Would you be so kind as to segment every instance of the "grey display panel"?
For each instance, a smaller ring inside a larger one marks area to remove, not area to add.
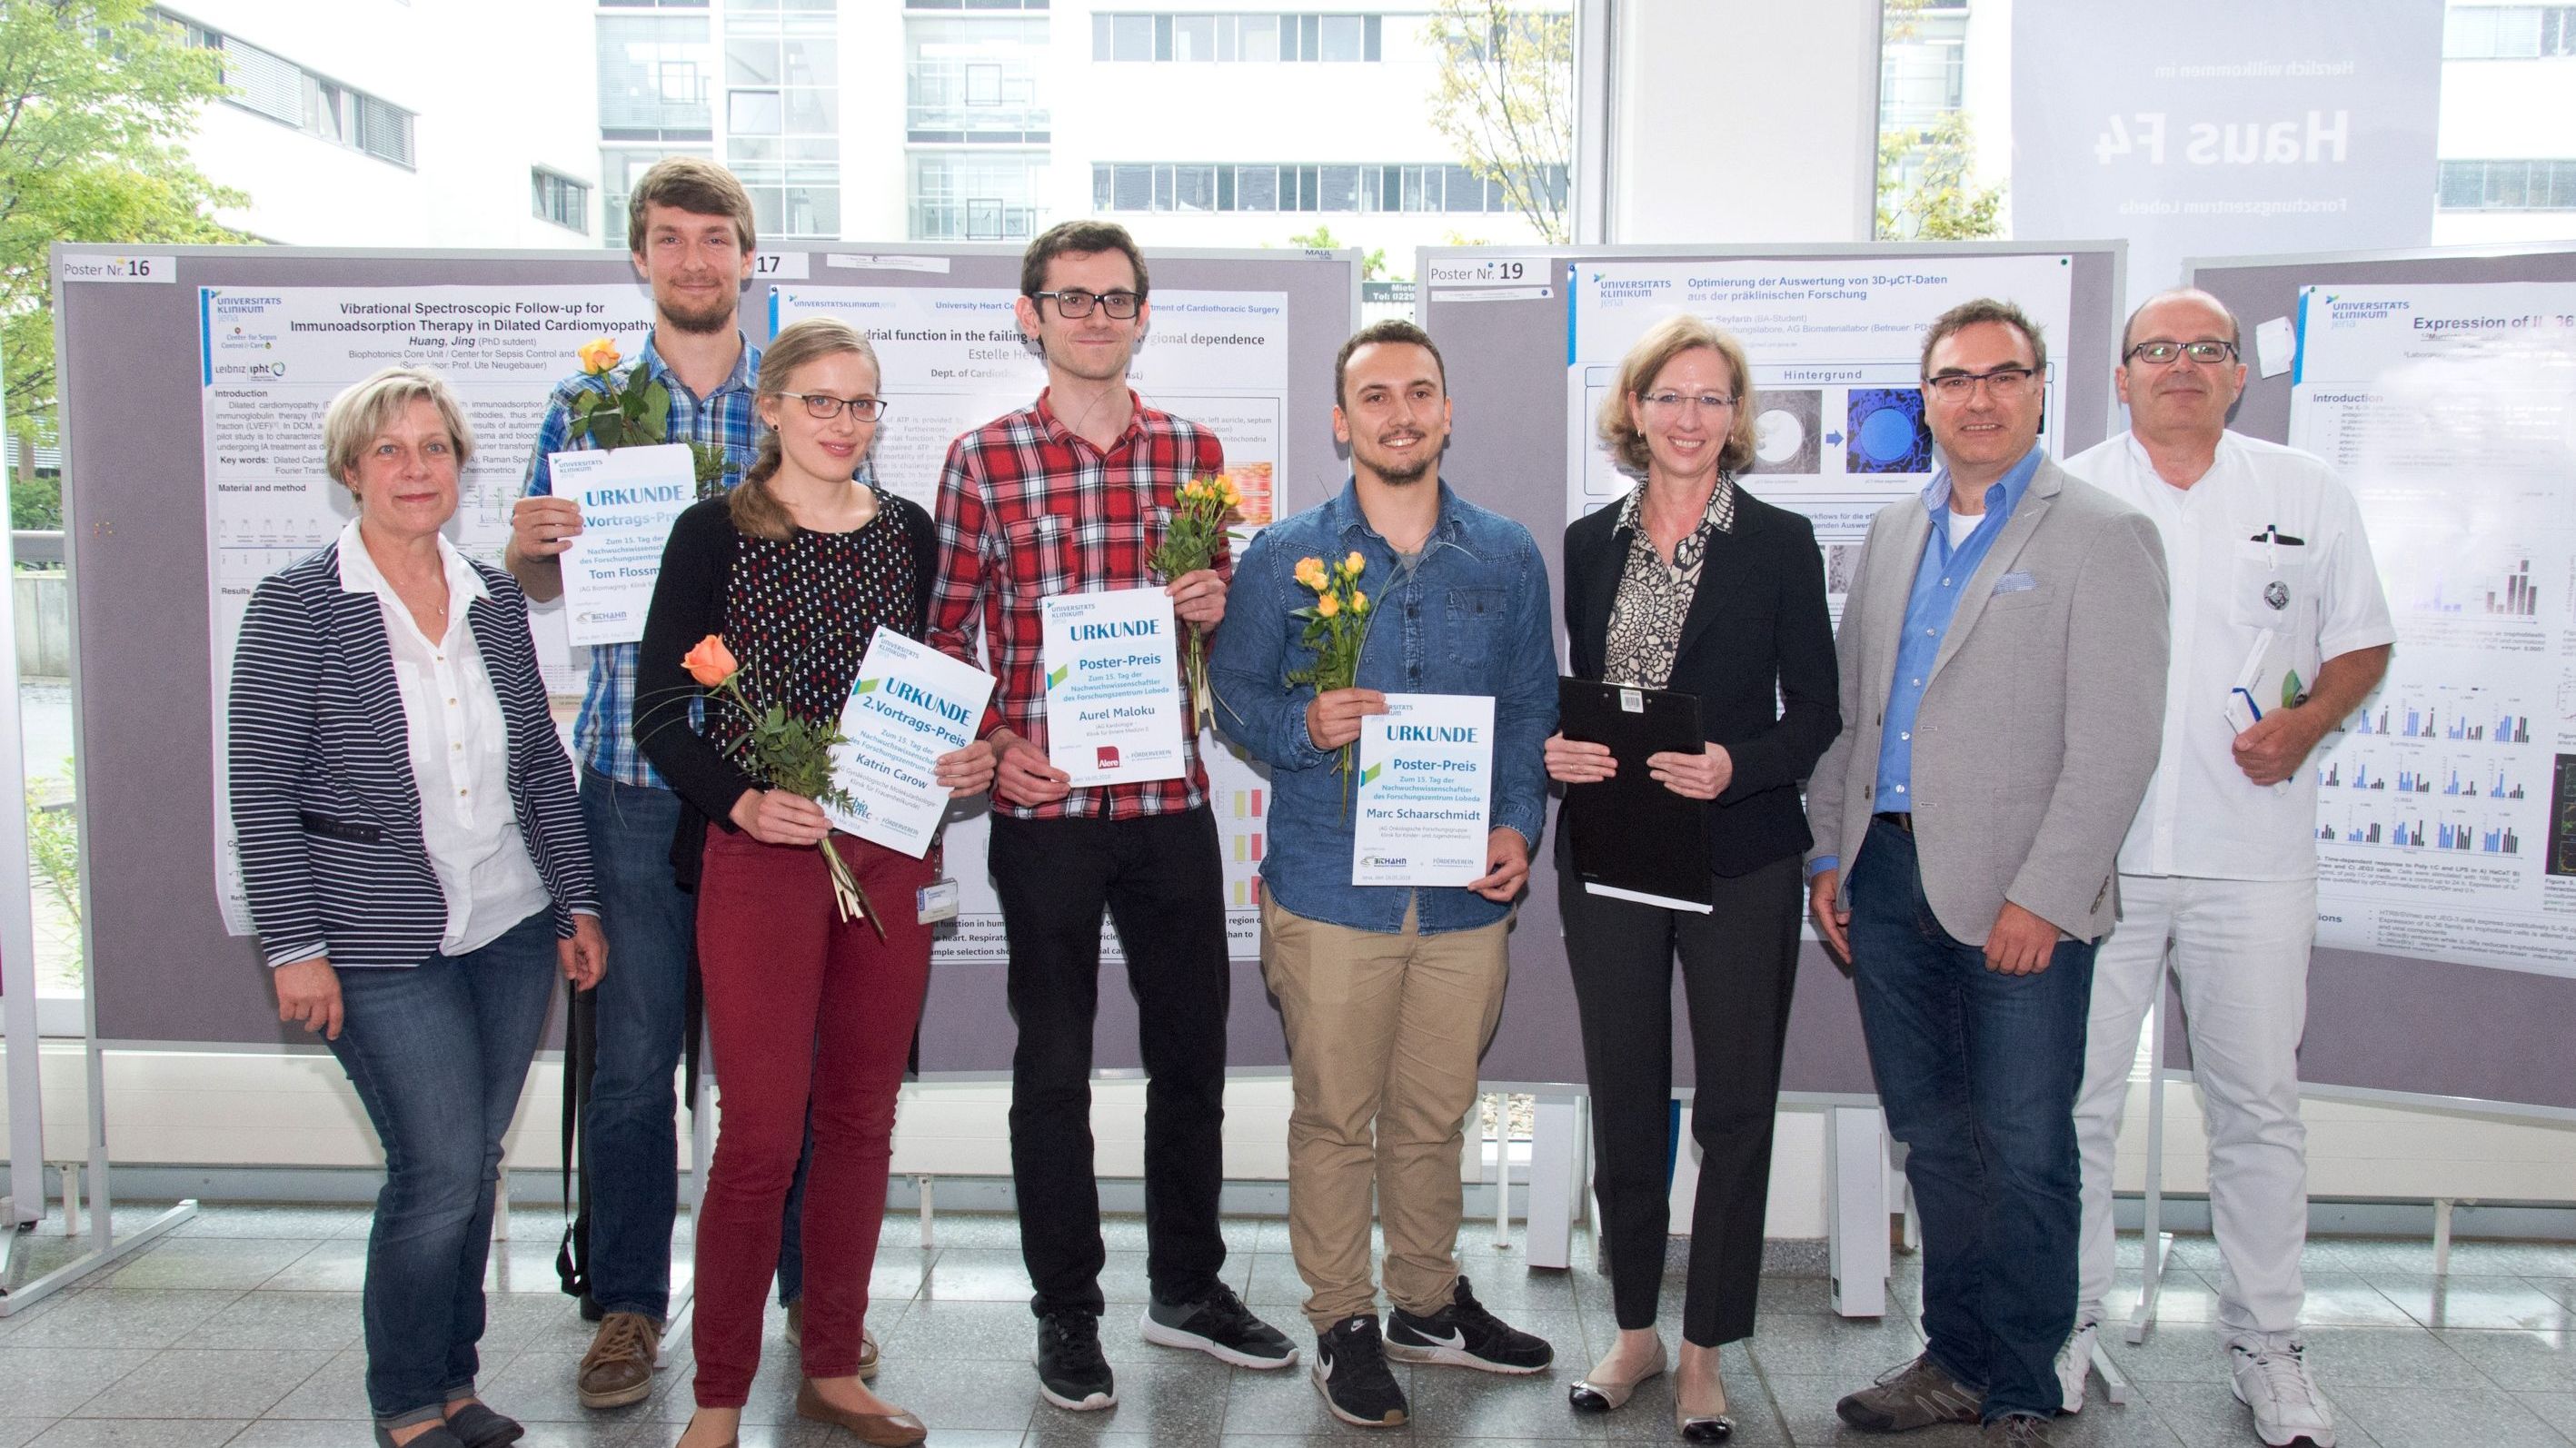
[[[1457,301],[1432,288],[1421,292],[1417,312],[1444,352],[1455,425],[1442,475],[1465,495],[1530,527],[1550,563],[1562,658],[1562,549],[1566,512],[1568,310],[1562,281],[1568,264],[1609,258],[1630,263],[1781,260],[1863,257],[1886,261],[1966,255],[2071,255],[2074,262],[2070,337],[2051,339],[2052,366],[2066,369],[2065,449],[2069,455],[2103,439],[2110,422],[2110,375],[2121,308],[2122,266],[2118,243],[1675,249],[1656,247],[1558,249],[1549,257],[1548,296]],[[1562,933],[1552,842],[1539,852],[1514,938],[1511,999],[1485,1073],[1496,1079],[1495,1060],[1541,1064],[1547,1074],[1522,1079],[1581,1082],[1585,1075]],[[1803,949],[1781,1089],[1801,1096],[1868,1097],[1875,1093],[1850,980],[1818,944]],[[1416,275],[1429,278],[1435,262],[1533,255],[1527,248],[1440,248],[1421,251]],[[1689,1029],[1677,980],[1673,1007],[1674,1085],[1690,1087]]]
[[[2576,1112],[2576,1072],[2564,1069],[2566,1023],[2576,1019],[2576,978],[2320,947],[2310,968],[2307,1027],[2300,1055],[2301,1078],[2310,1087],[2350,1089],[2556,1113]],[[2266,319],[2298,316],[2300,291],[2308,286],[2576,281],[2576,247],[2542,249],[2427,250],[2193,261],[2189,281],[2221,299],[2241,320],[2249,336]],[[2252,437],[2287,442],[2293,372],[2267,378],[2252,368],[2232,425]],[[2189,1058],[2177,1003],[2170,994],[2164,1060],[2171,1068],[2188,1069]]]
[[[349,287],[639,283],[622,252],[360,252],[178,247],[174,284],[66,283],[57,289],[68,549],[75,608],[75,685],[89,934],[99,1038],[114,1044],[316,1047],[307,1032],[281,1025],[254,942],[224,933],[211,872],[212,776],[205,723],[221,697],[209,666],[208,543],[197,311],[198,287]],[[1289,464],[1294,474],[1276,479],[1280,508],[1302,507],[1341,482],[1331,423],[1331,357],[1356,323],[1357,261],[1351,253],[1202,251],[1151,254],[1157,289],[1252,289],[1287,293],[1290,323]],[[925,1072],[1006,1072],[1014,1038],[999,965],[957,965],[935,971],[922,1035]],[[806,252],[814,286],[1018,288],[1019,248],[903,245],[902,255],[944,257],[948,271],[834,268],[826,258],[851,244],[787,243],[772,250]],[[1284,1045],[1253,961],[1234,962],[1233,1063],[1255,1069],[1284,1065]],[[1115,981],[1105,982],[1095,1064],[1107,1070],[1139,1068],[1132,1001]],[[742,304],[745,329],[766,335],[769,284],[755,281]],[[56,258],[118,254],[118,248],[61,246]]]

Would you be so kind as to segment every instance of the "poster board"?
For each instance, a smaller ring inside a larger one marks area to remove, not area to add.
[[[2576,301],[2576,247],[2515,246],[2194,261],[2190,279],[2238,314],[2255,355],[2232,426],[2250,436],[2312,448],[2335,464],[2359,499],[2400,636],[2387,680],[2311,763],[2337,780],[2320,791],[2320,852],[2320,941],[2311,966],[2301,1079],[2312,1090],[2576,1119],[2576,1074],[2562,1069],[2564,1022],[2576,1018],[2576,661],[2576,325],[2569,306],[2520,324],[2527,301]],[[2179,1071],[2190,1057],[2176,1010],[2162,1059]],[[2390,329],[2414,336],[2375,363],[2369,350]],[[2421,807],[2400,820],[2389,801],[2410,793]],[[2414,825],[2405,845],[2391,840],[2398,823]]]
[[[280,1027],[253,941],[227,932],[214,882],[215,752],[207,735],[226,686],[214,649],[227,597],[320,542],[335,489],[319,477],[319,407],[355,372],[425,353],[401,339],[435,337],[511,354],[504,360],[450,365],[479,379],[463,391],[483,449],[464,479],[455,534],[468,552],[497,552],[547,389],[573,369],[572,349],[602,332],[633,338],[650,305],[623,252],[334,251],[249,247],[173,248],[139,259],[117,248],[56,247],[68,560],[74,599],[74,717],[79,736],[89,942],[100,1037],[111,1044],[315,1049],[303,1031]],[[1330,422],[1331,355],[1356,324],[1357,255],[1348,251],[1152,253],[1157,332],[1237,332],[1239,317],[1191,304],[1213,293],[1274,298],[1268,342],[1282,352],[1256,451],[1271,464],[1272,506],[1300,507],[1340,481]],[[984,309],[1017,290],[1018,248],[921,245],[861,254],[845,243],[791,243],[763,254],[740,317],[755,344],[769,336],[773,294],[795,288],[903,304],[917,294]],[[932,1073],[1007,1071],[1013,1037],[998,964],[953,963],[935,972],[923,1035],[923,1067]],[[880,482],[926,501],[948,438],[926,379],[909,386],[890,355],[886,389],[901,419],[907,390],[925,434],[884,449]],[[1236,931],[1233,1059],[1254,1068],[1285,1061],[1247,930]],[[1106,1070],[1137,1067],[1131,999],[1104,990],[1097,1063]],[[545,607],[536,628],[562,719],[582,686]],[[1236,791],[1248,817],[1242,853],[1257,859],[1258,796]],[[1033,398],[1023,365],[1014,392],[975,421]],[[1138,382],[1156,402],[1150,333]],[[1189,378],[1174,377],[1175,409],[1188,412]],[[218,386],[270,394],[210,402]]]
[[[2102,439],[2110,425],[2109,378],[2122,304],[2123,250],[2119,242],[1768,247],[1436,248],[1419,253],[1417,315],[1444,352],[1456,420],[1442,475],[1465,496],[1523,522],[1548,558],[1562,650],[1562,536],[1570,518],[1616,497],[1584,419],[1607,386],[1607,367],[1646,324],[1680,306],[1715,316],[1742,334],[1758,393],[1795,394],[1800,436],[1774,431],[1767,462],[1742,478],[1749,491],[1816,517],[1832,584],[1837,548],[1846,580],[1871,513],[1925,483],[1929,443],[1919,446],[1919,409],[1902,412],[1916,376],[1921,329],[1972,280],[2039,277],[2060,299],[2033,312],[2063,318],[2063,332],[2049,336],[2052,452],[2067,456]],[[1513,993],[1487,1062],[1535,1063],[1546,1073],[1526,1080],[1579,1082],[1585,1078],[1559,913],[1552,848],[1539,850],[1513,939]],[[1782,1079],[1784,1094],[1798,1100],[1873,1098],[1874,1090],[1850,981],[1819,944],[1804,945]],[[1674,1085],[1691,1086],[1687,1015],[1675,994]],[[1788,292],[1819,292],[1813,328],[1792,321],[1808,304]],[[1858,327],[1853,347],[1826,347],[1827,328]],[[1590,308],[1615,288],[1636,298],[1633,306]],[[1879,433],[1862,445],[1862,430],[1884,414]]]

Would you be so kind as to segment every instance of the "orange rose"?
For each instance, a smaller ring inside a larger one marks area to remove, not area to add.
[[[576,354],[585,373],[596,376],[605,374],[620,366],[621,358],[613,338],[602,337],[580,347]]]
[[[1337,616],[1340,611],[1340,604],[1336,597],[1329,593],[1320,595],[1315,605],[1316,611],[1321,617],[1329,619]]]
[[[1360,551],[1353,550],[1348,555],[1343,565],[1344,571],[1351,577],[1355,578],[1364,571],[1365,561]]]
[[[684,667],[701,686],[712,688],[721,686],[738,671],[738,664],[720,636],[711,634],[703,638],[683,659]]]
[[[1310,557],[1300,560],[1294,571],[1296,581],[1314,591],[1321,592],[1326,586],[1325,567],[1320,559]]]

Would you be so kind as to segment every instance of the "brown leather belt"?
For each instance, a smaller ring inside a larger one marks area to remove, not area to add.
[[[1914,830],[1911,812],[1878,812],[1871,817],[1875,820],[1888,824],[1911,836]]]

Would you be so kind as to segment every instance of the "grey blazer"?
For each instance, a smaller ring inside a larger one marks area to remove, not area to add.
[[[2158,534],[2149,518],[2043,459],[2021,502],[1971,579],[1933,665],[1912,739],[1912,814],[1925,894],[1944,930],[1963,943],[1980,946],[2007,898],[2083,940],[2100,939],[2116,920],[2115,860],[2159,757],[2169,643],[2167,573]],[[1847,872],[1882,801],[1873,800],[1884,718],[1906,606],[1931,525],[1928,510],[1912,498],[1889,506],[1875,517],[1837,635],[1845,725],[1813,773],[1807,807],[1815,839],[1808,858],[1834,857]]]

